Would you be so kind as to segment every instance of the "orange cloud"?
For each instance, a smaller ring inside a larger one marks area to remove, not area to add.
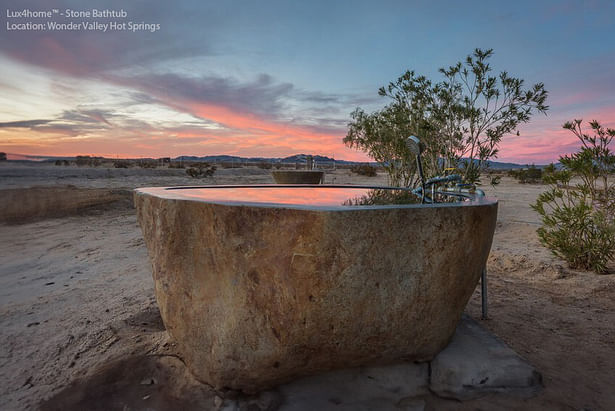
[[[369,161],[368,157],[364,153],[356,152],[345,147],[342,142],[344,131],[338,133],[330,132],[322,132],[313,127],[289,124],[264,119],[252,113],[241,112],[219,105],[189,101],[169,104],[177,109],[188,112],[197,117],[215,122],[231,130],[223,137],[229,145],[233,146],[234,152],[241,153],[245,156],[258,155],[265,155],[263,149],[269,150],[267,156],[285,156],[300,153],[309,153],[327,155],[334,155],[340,158],[350,159],[358,161]],[[180,132],[178,136],[188,136]]]

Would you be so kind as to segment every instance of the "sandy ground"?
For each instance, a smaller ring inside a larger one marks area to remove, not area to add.
[[[184,170],[160,169],[148,170],[63,167],[7,163],[0,165],[0,190],[43,186],[109,189],[122,197],[119,201],[44,215],[0,225],[0,409],[215,409],[221,402],[219,395],[191,378],[164,330],[155,300],[149,262],[130,197],[130,189],[143,186],[194,185],[196,181],[186,176]],[[545,389],[529,400],[500,394],[462,403],[430,396],[424,399],[428,409],[514,409],[615,410],[615,274],[601,275],[571,270],[539,244],[535,231],[539,224],[538,216],[528,206],[544,188],[539,185],[521,185],[505,177],[500,187],[484,189],[500,200],[498,223],[488,266],[489,286],[489,320],[480,320],[480,294],[476,291],[466,311],[515,349],[543,374]],[[204,184],[273,183],[268,171],[255,168],[219,169],[214,178],[197,181]],[[327,174],[326,183],[386,184],[386,177],[356,177],[344,169]],[[258,409],[274,408],[278,398],[243,398],[243,404]]]

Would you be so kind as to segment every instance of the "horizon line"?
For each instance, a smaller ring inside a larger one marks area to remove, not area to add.
[[[327,158],[336,161],[351,163],[372,163],[379,164],[381,163],[370,158],[370,161],[364,161],[348,160],[341,158],[337,158],[319,154],[311,154],[299,153],[283,157],[244,156],[239,155],[227,154],[189,155],[168,156],[156,157],[120,157],[122,156],[111,157],[103,155],[92,154],[64,155],[51,155],[29,154],[14,153],[4,152],[7,156],[7,161],[24,161],[41,162],[46,160],[71,158],[74,159],[80,156],[85,156],[101,158],[108,160],[156,160],[165,158],[176,159],[183,157],[194,157],[198,158],[213,157],[220,157],[225,156],[248,160],[249,159],[284,159],[296,156],[306,155],[318,156]],[[555,164],[559,164],[559,159],[556,161],[552,161],[544,163],[509,161],[487,160],[488,163],[507,164],[512,164],[520,166],[526,165],[543,166],[547,165],[551,163]],[[9,158],[9,156],[18,157],[20,158]]]

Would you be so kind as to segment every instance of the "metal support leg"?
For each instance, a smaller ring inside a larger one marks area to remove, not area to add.
[[[488,318],[488,305],[487,288],[486,267],[485,267],[482,272],[481,277],[481,291],[482,313],[482,317],[480,317],[484,320]]]

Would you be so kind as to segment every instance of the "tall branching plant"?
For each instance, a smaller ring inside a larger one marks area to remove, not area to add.
[[[439,71],[445,76],[444,85],[451,84],[459,85],[454,90],[460,90],[460,100],[452,107],[454,116],[461,112],[461,134],[458,139],[456,155],[459,159],[464,158],[466,179],[471,180],[487,162],[491,158],[497,158],[499,144],[503,136],[512,133],[519,135],[517,128],[520,124],[529,122],[534,111],[545,113],[549,109],[545,104],[548,94],[543,83],[537,83],[528,89],[524,89],[524,80],[512,77],[505,71],[496,76],[491,75],[492,69],[487,60],[494,54],[492,49],[485,50],[475,49],[474,53],[468,56],[464,62]],[[444,119],[450,116],[444,112]]]
[[[540,241],[556,255],[566,260],[571,267],[592,270],[598,273],[607,272],[609,262],[615,257],[615,190],[608,174],[615,173],[615,156],[609,149],[615,135],[615,129],[605,129],[596,121],[589,122],[594,134],[590,136],[582,131],[581,120],[565,123],[564,128],[572,131],[582,143],[580,152],[559,157],[564,170],[545,173],[543,178],[550,186],[549,190],[541,194],[532,208],[541,215],[543,224],[537,231]]]
[[[548,93],[540,82],[527,89],[524,88],[524,80],[509,76],[505,71],[496,76],[491,75],[492,68],[487,60],[493,55],[493,50],[476,49],[466,60],[448,68],[439,69],[444,79],[436,83],[412,71],[407,71],[395,81],[380,89],[379,95],[391,98],[392,103],[371,116],[378,117],[383,116],[400,124],[391,124],[386,130],[393,133],[386,137],[376,134],[380,131],[371,127],[370,121],[374,119],[359,109],[353,113],[353,120],[349,125],[349,131],[343,142],[349,146],[365,151],[377,161],[381,161],[377,156],[383,153],[378,147],[384,140],[390,147],[392,140],[398,140],[401,144],[392,144],[400,149],[383,160],[393,163],[410,155],[402,142],[411,134],[418,136],[427,148],[424,154],[425,171],[428,176],[440,175],[448,167],[460,168],[467,182],[476,182],[483,167],[487,165],[489,159],[497,157],[499,144],[503,136],[513,133],[519,134],[517,128],[520,124],[528,122],[535,111],[545,113],[549,108],[545,104]],[[413,180],[411,168],[400,171],[396,167],[395,172],[412,176],[406,180]],[[402,162],[401,167],[412,167],[412,162]],[[392,182],[400,181],[390,175]],[[397,116],[390,116],[393,111]]]
[[[609,149],[615,137],[615,130],[602,127],[597,121],[591,121],[589,124],[594,134],[590,135],[584,133],[581,126],[582,120],[576,120],[565,123],[563,127],[573,132],[583,145],[580,151],[570,156],[563,156],[560,162],[580,177],[590,194],[593,207],[610,209],[611,214],[615,211],[613,202],[615,198],[615,184],[609,180],[609,174],[615,173],[615,154]]]

